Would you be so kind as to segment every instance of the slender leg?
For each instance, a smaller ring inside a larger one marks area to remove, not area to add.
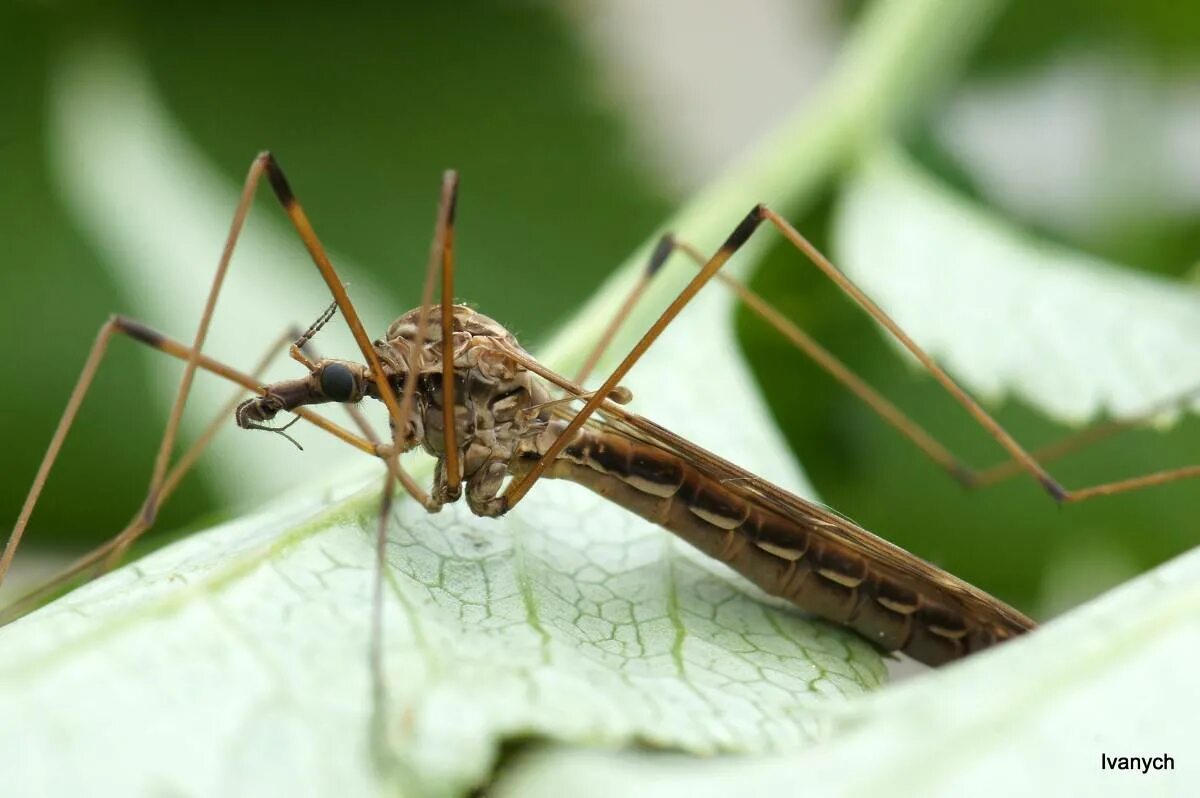
[[[648,287],[653,277],[662,266],[678,244],[670,234],[663,236],[654,250],[645,268],[640,274],[626,297],[606,327],[592,350],[577,373],[573,381],[579,385],[583,385],[603,354],[607,350],[620,327],[628,317]]]
[[[654,253],[665,259],[673,248],[680,248],[701,265],[700,271],[565,428],[562,434],[520,480],[513,482],[503,496],[505,512],[521,499],[571,437],[604,402],[616,384],[640,358],[665,327],[708,280],[717,275],[734,288],[739,297],[921,449],[952,476],[967,485],[988,484],[1007,476],[1007,464],[990,471],[1005,471],[998,476],[972,471],[921,427],[758,296],[732,278],[718,274],[721,267],[765,219],[769,221],[838,286],[894,335],[959,403],[1011,454],[1015,468],[1031,473],[1056,501],[1076,502],[1101,495],[1109,495],[1200,476],[1200,464],[1073,490],[1064,489],[1016,440],[941,369],[904,331],[784,219],[766,206],[756,206],[713,257],[706,260],[695,248],[665,236]],[[1056,457],[1087,442],[1136,424],[1132,421],[1110,423],[1053,446],[1048,453]],[[610,327],[613,332],[625,315],[620,313]],[[608,330],[602,345],[612,338]]]
[[[387,715],[388,702],[386,674],[384,670],[383,625],[383,604],[386,558],[386,544],[388,523],[391,517],[394,495],[394,480],[388,475],[384,482],[380,505],[375,548],[375,570],[373,583],[372,612],[369,648],[369,664],[372,681],[372,715],[371,732],[373,748],[379,755],[389,749],[386,743],[388,726]]]
[[[1187,404],[1200,396],[1200,387],[1194,387],[1189,390],[1154,405],[1133,416],[1102,421],[1059,439],[1034,450],[1033,455],[1039,462],[1046,463],[1060,458],[1124,431],[1148,425],[1152,421],[1166,412],[1183,410]],[[985,487],[1002,482],[1023,472],[1020,463],[1011,459],[975,472],[973,486]]]
[[[424,282],[412,357],[409,364],[410,374],[423,373],[425,343],[427,338],[433,301],[434,284],[439,271],[441,275],[440,324],[444,439],[443,443],[445,483],[442,487],[442,495],[431,497],[431,502],[436,504],[457,499],[460,493],[460,473],[456,438],[455,417],[453,337],[453,226],[457,200],[458,174],[448,169],[443,175],[440,199]],[[406,379],[400,402],[400,414],[407,419],[415,393],[417,379]]]
[[[243,202],[247,207],[260,179],[265,174],[274,193],[304,244],[347,323],[363,357],[371,370],[381,399],[387,408],[393,423],[392,453],[386,460],[389,470],[414,499],[432,512],[441,507],[422,490],[400,465],[397,453],[400,449],[399,440],[405,434],[408,424],[408,408],[402,409],[356,310],[304,211],[295,196],[279,164],[269,152],[263,152],[257,157],[251,166],[243,193]],[[227,247],[227,252],[231,249],[242,219],[235,217],[235,229],[231,231],[231,242]],[[221,274],[228,261],[228,256],[222,258]],[[239,205],[240,217],[246,215]]]
[[[953,455],[915,421],[869,385],[837,358],[794,324],[761,296],[732,276],[719,272],[715,277],[732,290],[752,311],[782,334],[794,345],[913,443],[946,472],[965,486],[973,488],[991,486],[1023,472],[1020,462],[1012,459],[983,470],[975,470]],[[1133,417],[1101,422],[1035,450],[1032,455],[1041,463],[1050,462],[1118,433],[1144,424],[1163,412],[1181,409],[1184,404],[1200,395],[1200,385],[1157,404]],[[698,265],[703,265],[705,258],[693,245],[674,239],[674,245]]]
[[[440,239],[442,284],[441,289],[442,391],[444,446],[445,499],[451,501],[458,498],[461,492],[461,476],[457,443],[455,391],[455,370],[453,344],[454,248],[454,228],[457,200],[458,174],[449,169],[444,174],[435,239]]]
[[[0,558],[0,584],[6,574],[22,538],[30,517],[63,443],[105,353],[114,328],[112,319],[102,326],[93,343],[83,368],[37,471],[33,482]]]
[[[114,315],[100,329],[44,457],[0,560],[0,582],[8,570],[51,469],[101,363],[112,335],[118,333],[186,362],[194,362],[196,366],[251,391],[262,392],[259,380],[200,353],[132,319]],[[306,408],[297,408],[295,414],[363,452],[383,459],[391,453],[391,446],[378,446]],[[166,474],[161,484],[157,501],[161,503],[163,493],[173,489],[182,473],[174,477]],[[189,459],[186,453],[180,460],[180,466]],[[141,521],[145,515],[140,511],[135,520]],[[151,502],[149,496],[144,504]]]
[[[178,359],[188,361],[193,355],[194,350],[135,320],[121,316],[114,316],[109,322],[115,329],[139,342]],[[290,412],[367,454],[385,459],[391,455],[393,450],[390,444],[377,445],[332,422],[308,408],[300,407]],[[199,368],[261,395],[265,388],[254,378],[204,354],[198,352],[195,362]]]
[[[243,389],[234,393],[230,400],[217,412],[198,438],[190,446],[167,473],[158,494],[153,512],[154,517],[184,477],[192,468],[220,430],[226,426],[237,405],[244,396]],[[114,537],[112,551],[105,563],[105,571],[109,570],[117,564],[128,549],[150,526],[142,524],[142,519],[136,515],[128,526]],[[288,340],[298,337],[295,330],[288,330],[272,343],[249,375],[257,382]]]
[[[404,433],[408,416],[401,413],[390,385],[354,307],[276,161],[269,153],[262,153],[253,160],[245,181],[191,348],[187,349],[186,364],[155,459],[147,494],[140,513],[140,524],[146,527],[153,523],[185,404],[200,360],[215,306],[258,184],[264,173],[304,243],[342,313],[372,371],[381,396],[398,426],[395,436]],[[0,560],[0,581],[7,571],[46,478],[106,349],[114,327],[112,320],[101,329],[38,473]],[[394,437],[390,456],[386,460],[389,470],[419,502],[429,507],[429,498],[401,467],[396,452],[399,448]]]
[[[546,451],[519,480],[513,480],[500,498],[501,512],[506,511],[518,503],[592,414],[604,404],[618,384],[668,325],[712,277],[746,241],[763,220],[766,209],[762,205],[754,207],[701,270],[685,287],[572,419]]]
[[[863,380],[834,355],[789,320],[762,297],[728,274],[717,272],[714,277],[734,291],[738,298],[885,420],[910,440],[937,464],[962,483],[973,484],[974,474],[931,435],[890,401]],[[619,314],[610,325],[600,346],[589,358],[589,364],[596,362],[628,312],[633,301],[639,295],[648,275],[657,270],[673,251],[679,250],[701,267],[708,261],[697,248],[689,243],[668,234],[661,239],[647,270]]]
[[[405,382],[396,413],[388,405],[394,430],[403,431],[412,408],[418,377],[424,371],[424,352],[432,306],[435,276],[441,271],[441,330],[442,388],[444,432],[442,473],[446,475],[438,495],[431,496],[426,509],[457,498],[461,492],[455,424],[453,337],[453,226],[457,195],[458,175],[449,169],[443,176],[441,194],[426,272],[413,349],[408,363],[409,377]],[[383,587],[385,579],[387,530],[394,498],[393,482],[390,476],[384,483],[376,536],[375,559],[369,656],[373,690],[371,736],[376,757],[387,758],[387,686],[384,669]],[[351,409],[352,415],[368,438],[374,437],[365,419],[357,409]]]
[[[893,403],[868,384],[834,355],[788,319],[758,294],[728,274],[719,271],[715,277],[733,291],[738,299],[782,334],[794,345],[913,443],[952,477],[965,484],[972,484],[973,473],[931,435]],[[703,265],[704,257],[694,246],[682,241],[676,241],[676,247],[699,265]]]
[[[772,326],[828,373],[913,443],[951,476],[967,487],[984,487],[999,483],[1022,472],[1021,462],[1012,459],[983,470],[975,470],[953,455],[929,433],[781,313],[761,296],[732,276],[719,272],[715,277],[728,287],[757,315]],[[1118,433],[1144,424],[1163,412],[1180,409],[1184,404],[1200,395],[1200,385],[1153,406],[1133,417],[1101,422],[1035,450],[1032,455],[1041,463],[1050,462]],[[673,245],[702,267],[705,258],[693,245],[675,239]]]
[[[62,572],[0,612],[0,625],[19,616],[81,574],[101,566],[110,567],[138,537],[150,527],[140,509],[124,529],[108,541],[75,561]],[[239,399],[243,396],[247,387],[243,382],[242,387],[211,421],[199,437],[168,471],[156,496],[155,513],[164,504],[216,435],[228,422]],[[80,403],[72,402],[60,423],[61,436],[57,433],[44,462],[46,474],[41,472],[27,500],[27,506],[31,509],[45,481],[49,469]],[[259,376],[289,340],[297,335],[290,330],[275,341],[247,379],[253,388]],[[103,348],[114,331],[134,336],[127,327],[120,326],[121,320],[113,319],[103,326],[92,353],[103,354]],[[100,363],[99,357],[90,358],[77,387],[80,402]],[[19,536],[13,535],[6,549],[6,569],[15,551]],[[203,360],[197,363],[204,369]]]
[[[1075,489],[1067,489],[1057,482],[1033,455],[1028,452],[963,389],[879,307],[783,218],[768,208],[763,208],[763,215],[798,249],[831,280],[895,337],[930,373],[955,400],[962,404],[971,416],[990,433],[1020,467],[1035,477],[1055,501],[1076,502],[1102,495],[1111,495],[1200,476],[1200,464],[1158,472],[1142,476]]]
[[[735,278],[723,272],[717,272],[715,278],[732,290],[740,301],[782,335],[921,450],[952,477],[968,488],[985,487],[998,483],[1024,472],[1021,462],[1011,459],[983,470],[972,469],[950,452],[928,432],[893,403],[869,385],[840,360],[787,318],[763,297]],[[1035,450],[1032,455],[1041,463],[1050,462],[1123,431],[1143,425],[1162,413],[1180,408],[1200,395],[1200,385],[1156,404],[1133,417],[1101,422]],[[648,279],[675,250],[682,252],[698,266],[703,267],[707,260],[694,245],[668,234],[662,237],[649,265],[607,328],[598,345],[589,356],[582,377],[597,362],[648,283]]]

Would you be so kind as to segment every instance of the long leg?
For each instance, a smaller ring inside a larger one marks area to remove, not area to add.
[[[1032,454],[1039,462],[1044,463],[1058,459],[1125,431],[1145,426],[1164,413],[1183,409],[1187,403],[1200,396],[1200,388],[1193,388],[1178,395],[1157,403],[1133,416],[1104,420],[1035,449]],[[974,472],[972,486],[984,487],[1000,483],[1023,472],[1019,462],[1010,459]]]
[[[237,405],[244,395],[244,389],[234,393],[231,398],[214,416],[201,434],[179,458],[167,473],[157,494],[152,517],[157,517],[158,511],[174,491],[184,476],[188,473],[222,428],[226,426]],[[143,524],[142,517],[136,515],[128,526],[113,538],[112,552],[105,562],[105,570],[113,568],[128,549],[150,527]],[[253,380],[258,381],[286,343],[297,336],[296,332],[289,329],[268,346],[266,351],[249,375]]]
[[[951,476],[967,487],[983,487],[996,484],[1023,472],[1021,462],[1012,459],[982,470],[973,469],[952,454],[928,432],[797,326],[760,295],[732,276],[719,272],[715,276],[757,315],[777,330],[794,345],[913,443]],[[1200,395],[1200,386],[1151,406],[1133,417],[1103,421],[1037,449],[1031,454],[1042,464],[1053,461],[1120,432],[1142,425],[1164,412],[1181,408],[1184,404]],[[663,241],[668,241],[701,267],[706,260],[692,244],[666,236]]]
[[[377,386],[393,420],[394,434],[391,454],[386,460],[389,470],[419,502],[430,507],[429,498],[402,468],[396,454],[399,448],[396,437],[405,434],[408,416],[400,407],[358,315],[303,210],[297,201],[276,161],[270,153],[261,153],[253,162],[248,172],[205,304],[155,460],[146,497],[141,509],[139,526],[148,527],[153,521],[184,408],[200,360],[215,306],[258,184],[264,173],[305,245],[348,324],[363,355],[370,366]],[[0,561],[0,581],[7,571],[46,478],[105,351],[114,327],[110,324],[102,328],[38,472]]]
[[[182,360],[195,363],[196,367],[214,374],[248,390],[261,393],[262,388],[255,378],[200,353],[132,319],[115,315],[101,326],[34,480],[0,560],[0,582],[8,570],[48,476],[80,407],[101,364],[113,333],[120,333],[150,347]],[[365,453],[384,458],[392,447],[380,447],[306,408],[296,408],[295,414]],[[171,475],[164,475],[158,494],[174,488]],[[144,515],[140,510],[135,520],[142,520]],[[179,463],[184,464],[187,458],[186,453]]]
[[[516,505],[593,413],[603,405],[622,379],[643,355],[666,327],[699,291],[703,286],[745,242],[763,220],[764,206],[756,206],[742,221],[700,271],[685,287],[572,419],[542,455],[519,480],[513,480],[499,499],[502,513]]]
[[[372,684],[372,712],[371,735],[373,748],[378,755],[388,750],[386,742],[388,729],[387,710],[389,705],[384,667],[383,632],[383,604],[386,558],[386,538],[394,497],[394,481],[389,475],[384,482],[379,511],[375,550],[375,567],[372,596],[372,611],[368,657]]]
[[[571,437],[601,405],[610,391],[644,353],[665,327],[757,228],[763,220],[768,220],[836,284],[897,338],[939,382],[1008,452],[1019,467],[1033,475],[1056,501],[1080,501],[1100,495],[1110,495],[1183,479],[1200,476],[1200,464],[1073,490],[1066,490],[1049,474],[1035,457],[1029,453],[967,393],[960,387],[889,317],[785,220],[767,207],[760,205],[753,209],[713,257],[706,260],[698,273],[567,426],[559,437],[521,480],[514,482],[504,494],[506,510],[521,499]],[[891,423],[909,437],[932,458],[960,480],[970,483],[974,475],[931,436],[793,325],[789,325],[798,335],[789,337]]]
[[[399,439],[406,434],[411,406],[402,408],[353,304],[277,161],[268,151],[257,156],[249,171],[235,223],[219,268],[219,278],[223,277],[233,245],[258,182],[265,173],[274,193],[304,244],[347,323],[363,357],[371,370],[378,392],[388,411],[393,427],[392,453],[386,460],[389,470],[411,496],[428,509],[434,511],[440,506],[421,489],[398,462]],[[215,284],[210,300],[214,301],[219,284]]]
[[[456,437],[455,370],[453,346],[454,243],[454,226],[457,203],[458,174],[451,170],[444,173],[435,237],[435,250],[440,247],[441,261],[441,311],[443,426],[445,439],[443,445],[446,500],[457,499],[461,491],[461,477]]]
[[[759,295],[731,276],[719,271],[714,276],[736,293],[738,298],[886,421],[911,440],[928,456],[952,476],[965,484],[974,484],[974,474],[931,435],[890,401],[864,381],[841,361],[788,319]],[[696,247],[668,233],[661,238],[646,269],[586,361],[587,366],[576,382],[581,384],[589,369],[596,363],[637,300],[644,291],[649,279],[675,250],[681,251],[702,268],[707,260]]]
[[[1133,478],[1074,489],[1066,489],[988,413],[963,389],[880,308],[784,219],[765,206],[762,213],[782,234],[831,280],[895,337],[930,373],[955,400],[959,402],[978,423],[985,428],[1022,468],[1035,477],[1055,501],[1078,502],[1097,496],[1115,494],[1200,476],[1200,464],[1158,472]]]
[[[610,320],[574,378],[574,384],[583,385],[611,343],[620,327],[645,292],[654,276],[666,261],[678,244],[671,235],[664,235],[653,251],[649,260],[615,314]],[[701,257],[701,264],[705,260]]]
[[[441,272],[441,341],[443,424],[443,480],[438,494],[432,497],[427,509],[446,501],[457,499],[461,491],[456,435],[455,416],[453,342],[453,228],[457,197],[458,174],[449,169],[443,174],[442,188],[424,283],[412,356],[409,361],[409,378],[405,380],[397,413],[392,414],[394,429],[397,422],[406,423],[413,403],[419,375],[423,373],[424,348],[428,332],[435,276]],[[388,725],[387,710],[389,705],[384,667],[384,645],[383,600],[386,562],[386,538],[394,497],[394,484],[390,476],[384,483],[377,524],[369,651],[369,662],[372,681],[372,708],[371,741],[376,757],[382,760],[390,759],[386,741]],[[348,405],[355,420],[368,438],[373,437],[368,423],[358,410]]]
[[[435,278],[441,274],[440,322],[443,420],[444,484],[439,486],[442,494],[431,498],[432,504],[458,499],[461,479],[456,439],[453,346],[453,272],[454,220],[457,202],[458,174],[448,169],[443,175],[440,198],[426,271],[413,349],[413,357],[409,367],[411,374],[421,374],[423,369],[424,347],[427,337],[432,306]],[[417,383],[417,379],[406,379],[400,402],[400,413],[404,419],[410,413]]]
[[[78,576],[90,570],[113,564],[132,543],[152,525],[145,521],[145,515],[140,509],[125,527],[111,539],[78,559],[54,577],[0,612],[0,624],[17,617]],[[238,400],[243,396],[246,386],[242,385],[242,389],[217,413],[198,438],[168,471],[157,494],[154,514],[164,504],[222,427],[227,425]],[[289,340],[297,336],[290,331],[273,342],[248,379],[254,382]],[[104,325],[92,353],[103,356],[103,348],[113,332],[121,332],[142,341],[116,318]],[[46,462],[52,464],[53,456],[70,426],[79,402],[73,402],[60,425],[61,435],[56,435]],[[100,360],[97,356],[93,364],[91,357],[80,380],[80,399],[98,368]],[[45,481],[46,474],[41,474],[27,503],[30,508]],[[16,550],[16,540],[11,538],[5,554],[8,562]]]

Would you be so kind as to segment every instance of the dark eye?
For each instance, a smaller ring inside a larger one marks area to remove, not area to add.
[[[339,402],[348,402],[355,393],[355,382],[353,374],[348,367],[343,364],[334,362],[325,366],[321,373],[320,382],[321,389],[327,398]]]

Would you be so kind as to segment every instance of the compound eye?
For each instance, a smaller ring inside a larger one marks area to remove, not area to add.
[[[320,387],[325,396],[331,400],[338,402],[348,402],[353,396],[356,388],[354,376],[348,367],[343,364],[334,362],[327,365],[323,368],[320,379]]]

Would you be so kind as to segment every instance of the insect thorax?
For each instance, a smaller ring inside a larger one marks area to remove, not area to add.
[[[454,361],[454,392],[456,447],[461,454],[462,476],[468,484],[468,498],[488,493],[491,482],[500,480],[514,458],[536,451],[536,437],[545,430],[548,415],[533,407],[547,401],[550,395],[540,379],[516,363],[506,352],[522,351],[516,339],[499,323],[461,304],[453,307],[450,350]],[[445,455],[442,323],[440,308],[434,307],[429,312],[415,396],[415,434],[423,448],[441,461]],[[376,341],[376,349],[395,377],[395,387],[398,393],[416,361],[415,351],[420,309],[415,309],[398,318],[388,329],[386,341]]]

